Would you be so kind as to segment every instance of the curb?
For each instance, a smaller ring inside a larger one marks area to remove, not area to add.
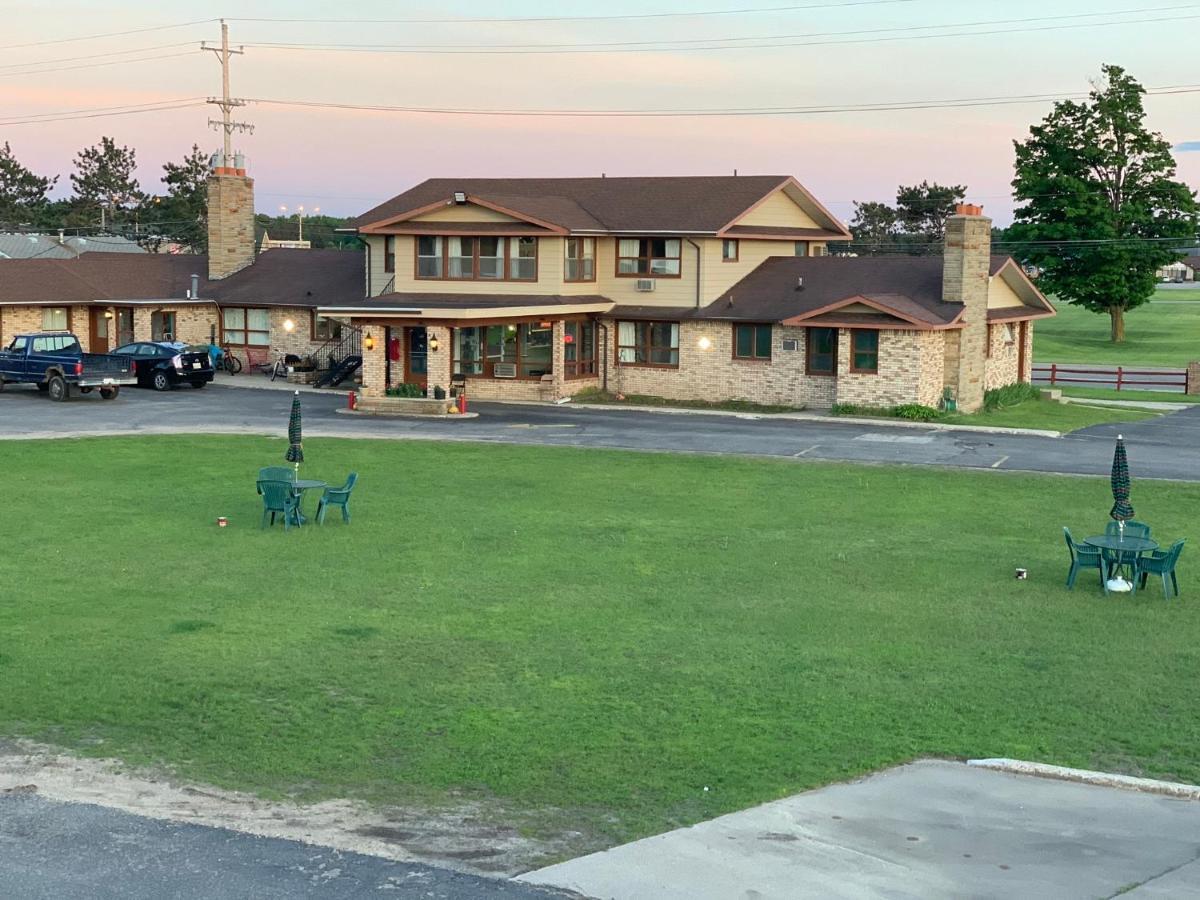
[[[245,382],[232,383],[225,380],[215,380],[209,383],[209,387],[234,388],[247,389],[263,391],[272,391],[280,393],[289,393],[297,390],[303,393],[311,393],[326,396],[344,397],[348,390],[340,387],[336,388],[318,388],[305,384],[286,383],[281,387],[275,386],[268,380],[260,381],[248,378]]]
[[[1200,800],[1200,786],[1108,773],[1002,758],[974,759],[965,762],[969,766],[1020,775],[1039,777],[1105,787],[1117,788],[1190,800]]]
[[[337,408],[334,412],[341,415],[358,416],[373,418],[427,419],[432,419],[444,421],[473,419],[479,417],[479,413],[475,412],[448,414],[430,414],[387,412],[376,412],[360,409]]]
[[[668,415],[714,416],[747,420],[812,422],[834,424],[868,425],[889,428],[905,428],[929,431],[956,431],[993,434],[1003,434],[1061,438],[1064,432],[1042,429],[1029,429],[979,425],[961,425],[931,422],[920,422],[880,417],[833,416],[822,414],[801,412],[791,413],[763,413],[669,407],[582,403],[560,404],[538,401],[506,400],[490,400],[485,402],[507,405],[582,410],[621,411]]]

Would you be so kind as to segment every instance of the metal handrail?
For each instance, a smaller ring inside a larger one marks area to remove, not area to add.
[[[330,364],[328,368],[334,368],[349,356],[356,355],[362,357],[362,341],[363,329],[348,323],[342,322],[339,336],[328,340],[312,353],[318,369],[326,368],[323,364],[328,361]]]

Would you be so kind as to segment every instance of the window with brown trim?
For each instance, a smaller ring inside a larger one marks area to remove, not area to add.
[[[222,310],[222,331],[224,343],[237,346],[270,346],[270,323],[268,310],[263,308],[251,308],[225,307]]]
[[[590,282],[596,280],[595,267],[595,239],[590,237],[572,238],[565,238],[564,282]]]
[[[384,241],[384,263],[383,270],[387,273],[395,273],[395,236],[385,236]]]
[[[806,375],[832,376],[837,374],[838,328],[807,328],[806,339]]]
[[[473,236],[418,236],[415,245],[415,277],[419,279],[506,281],[537,281],[537,239],[533,237]]]
[[[42,311],[42,331],[66,331],[70,330],[70,321],[68,307],[44,307]]]
[[[682,241],[677,238],[618,238],[617,246],[616,275],[620,277],[681,277],[681,265]]]
[[[768,324],[734,324],[733,329],[733,359],[770,361],[772,353],[772,326]]]
[[[564,323],[564,375],[566,379],[586,378],[597,374],[597,346],[595,321],[568,321]]]
[[[879,331],[871,329],[852,329],[850,333],[851,354],[850,367],[850,372],[861,374],[877,374],[879,357]]]
[[[722,244],[722,261],[727,262],[738,261],[740,249],[739,241],[736,239],[723,239]]]
[[[808,241],[794,241],[794,256],[801,257],[806,257],[810,255],[810,246]]]
[[[342,321],[320,315],[313,309],[311,315],[310,331],[312,342],[335,340],[341,337],[342,327]]]
[[[456,328],[452,332],[452,372],[462,376],[503,377],[518,379],[535,380],[553,371],[553,327],[551,322],[530,322]],[[498,367],[502,375],[497,376]]]
[[[679,363],[679,324],[671,322],[646,322],[618,322],[617,333],[617,364],[624,365],[654,366],[678,368]]]
[[[159,310],[151,313],[151,341],[170,341],[176,339],[176,313],[172,311],[163,311]]]

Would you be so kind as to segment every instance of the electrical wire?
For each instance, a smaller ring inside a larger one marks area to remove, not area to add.
[[[178,109],[202,107],[208,103],[204,99],[154,107],[131,109],[116,111],[54,116],[45,113],[43,118],[33,118],[13,120],[0,120],[0,126],[14,126],[36,124],[46,124],[56,122],[100,118],[167,111]]]
[[[7,78],[31,75],[38,75],[61,71],[66,71],[82,69],[90,69],[105,66],[176,58],[192,55],[195,51],[178,53],[164,54],[153,56],[85,63],[74,65],[14,72],[0,72],[0,78]]]
[[[0,69],[10,69],[49,65],[64,62],[71,62],[140,53],[147,53],[186,46],[195,47],[195,41],[187,41],[126,50],[119,50],[78,56],[39,60],[33,62],[0,64]]]
[[[131,29],[121,31],[83,35],[72,37],[31,42],[0,45],[0,50],[25,48],[84,41],[131,35],[211,23],[220,21],[216,18],[204,19]]]

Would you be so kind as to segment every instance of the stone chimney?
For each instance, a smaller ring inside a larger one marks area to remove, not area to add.
[[[241,154],[236,154],[233,160],[226,160],[223,153],[218,152],[213,156],[207,184],[208,204],[208,276],[210,280],[222,279],[252,264],[255,256],[254,203],[253,180],[247,176]]]
[[[962,304],[965,308],[962,320],[964,326],[961,330],[946,332],[947,342],[945,383],[954,389],[959,410],[972,413],[982,407],[986,376],[988,329],[987,317],[991,251],[991,219],[985,216],[981,206],[964,204],[957,207],[954,215],[947,219],[944,247],[942,300],[947,303]]]

